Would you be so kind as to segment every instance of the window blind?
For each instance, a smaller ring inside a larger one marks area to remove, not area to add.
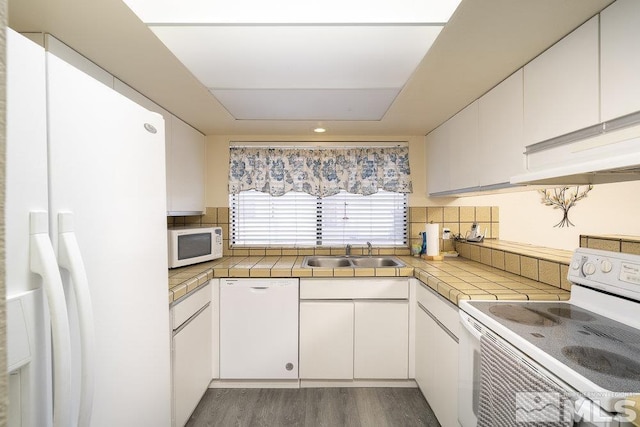
[[[290,192],[278,197],[248,189],[230,197],[231,228],[230,233],[232,246],[339,246],[349,244],[364,244],[368,242],[378,246],[406,246],[407,232],[407,194],[383,191],[367,196],[348,193],[343,191],[333,196],[320,198],[301,192]]]

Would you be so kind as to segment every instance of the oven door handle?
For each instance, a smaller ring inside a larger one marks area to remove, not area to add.
[[[481,337],[482,333],[482,329],[481,325],[465,312],[461,310],[459,310],[460,321],[463,326],[473,337],[479,341]]]

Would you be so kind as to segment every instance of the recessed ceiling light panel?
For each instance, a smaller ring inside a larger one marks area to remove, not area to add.
[[[234,118],[241,120],[333,120],[374,121],[381,120],[387,110],[399,92],[399,89],[310,90],[294,89],[276,90],[250,90],[219,89],[210,91],[221,102]]]
[[[155,34],[206,87],[230,89],[247,88],[257,89],[286,88],[401,88],[418,65],[441,30],[440,26],[408,26],[150,26]]]
[[[123,0],[145,23],[233,23],[348,23],[446,23],[457,7],[461,0],[346,0],[274,0],[267,2],[259,0]]]
[[[235,118],[251,120],[380,120],[416,69],[458,4],[460,0],[309,0],[275,0],[271,2],[242,0],[124,0],[129,6],[169,49]]]

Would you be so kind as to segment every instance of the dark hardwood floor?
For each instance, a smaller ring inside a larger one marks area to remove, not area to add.
[[[263,426],[267,427],[290,426],[325,426],[329,427],[346,426],[378,427],[393,426],[440,426],[427,402],[417,388],[304,388],[300,389],[208,389],[186,426],[191,427],[216,426]]]

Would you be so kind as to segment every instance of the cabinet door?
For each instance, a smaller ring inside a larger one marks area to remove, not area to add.
[[[480,156],[478,124],[478,101],[475,101],[457,114],[447,123],[450,127],[449,132],[450,150],[450,154],[447,161],[449,165],[450,181],[450,186],[452,190],[456,190],[479,187]]]
[[[212,378],[211,365],[211,340],[212,310],[210,305],[174,336],[173,341],[173,372],[174,426],[184,426],[205,392]]]
[[[524,123],[525,145],[536,143],[599,123],[599,37],[598,16],[595,16],[556,44],[544,52],[524,67]]]
[[[416,317],[416,380],[421,390],[441,425],[446,426],[452,426],[457,425],[458,389],[458,343],[418,305]]]
[[[523,138],[523,71],[520,69],[479,99],[479,117],[480,161],[479,179],[481,186],[485,186],[508,183],[512,176],[526,172]]]
[[[640,2],[636,0],[618,0],[602,12],[600,16],[601,34],[601,106],[602,122],[618,117],[635,112],[640,110],[640,56],[640,50],[638,46],[640,39]]]
[[[168,198],[168,213],[175,215],[204,212],[204,174],[205,142],[202,134],[175,116],[172,116],[172,136],[167,161],[169,165],[167,178]]]
[[[354,359],[354,379],[408,379],[408,301],[355,301]]]
[[[439,326],[434,321],[434,339],[431,350],[436,352],[435,361],[432,368],[434,371],[434,382],[432,385],[432,399],[434,412],[442,425],[457,425],[458,391],[458,343]]]
[[[353,354],[354,306],[352,301],[302,301],[300,305],[300,335],[299,374],[301,379],[353,379]]]
[[[427,167],[427,186],[429,195],[450,190],[450,184],[449,165],[450,157],[447,122],[446,122],[427,135],[425,139],[427,157],[426,161]]]
[[[435,377],[434,378],[435,371],[433,368],[435,364],[435,352],[433,346],[436,323],[418,306],[416,312],[416,324],[415,331],[416,335],[415,342],[415,378],[418,385],[425,398],[429,403],[433,400]]]

